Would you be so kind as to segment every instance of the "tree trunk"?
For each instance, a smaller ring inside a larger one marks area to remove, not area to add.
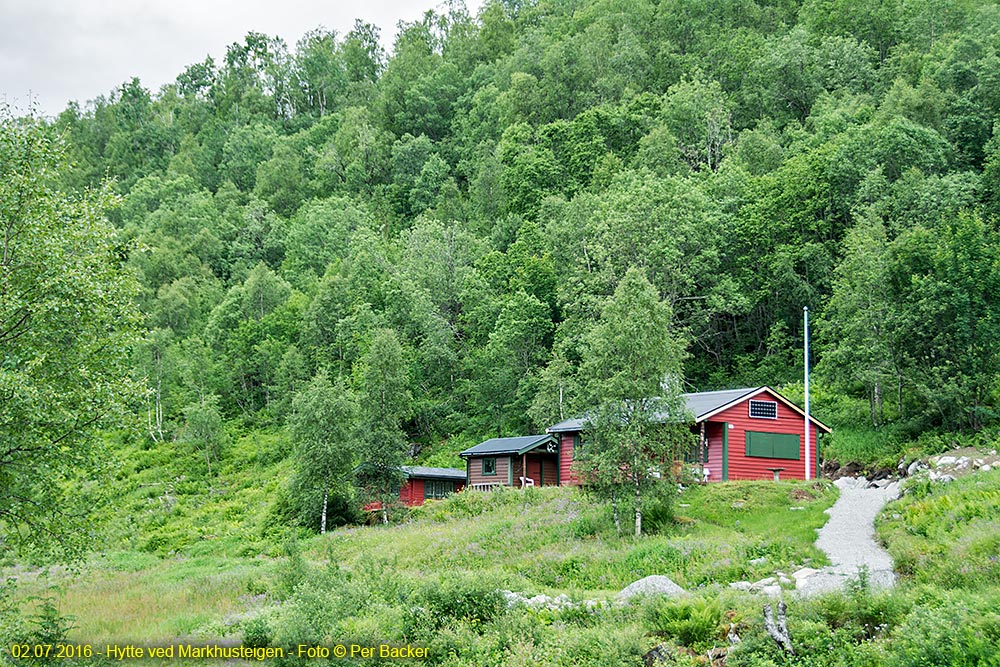
[[[635,485],[635,536],[637,537],[641,536],[642,524],[641,490],[641,481],[636,474]]]
[[[324,489],[321,518],[321,534],[325,534],[326,530],[327,522],[328,496],[329,487],[328,483],[324,488]]]
[[[612,491],[611,498],[613,513],[613,518],[616,531],[619,536],[621,535],[621,525],[618,504],[617,493],[614,491]]]
[[[770,604],[765,605],[763,609],[765,629],[775,642],[780,646],[790,655],[794,655],[794,651],[792,645],[790,635],[787,628],[786,609],[785,601],[780,601],[778,607],[777,620],[775,620],[774,613]]]

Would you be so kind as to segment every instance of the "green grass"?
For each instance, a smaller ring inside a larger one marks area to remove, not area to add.
[[[512,586],[534,592],[604,592],[618,590],[637,579],[652,574],[668,575],[683,587],[695,587],[767,575],[809,561],[822,563],[822,554],[814,549],[815,530],[827,520],[822,511],[831,505],[837,494],[826,484],[737,482],[690,488],[679,497],[679,522],[662,534],[636,538],[616,535],[608,507],[593,504],[576,488],[547,488],[462,494],[414,512],[412,522],[399,527],[338,530],[311,545],[310,558],[330,557],[345,566],[357,562],[360,554],[376,554],[396,570],[417,575],[430,571],[487,573]],[[765,559],[761,563],[749,564],[748,560]]]
[[[210,511],[204,498],[191,497],[186,512],[172,511],[165,522],[138,522],[138,533],[126,542],[148,547],[136,550],[112,550],[94,559],[78,577],[61,580],[60,611],[76,618],[75,639],[82,641],[138,640],[159,642],[182,636],[212,637],[241,631],[230,620],[264,602],[297,597],[300,584],[315,577],[335,578],[337,590],[347,586],[363,599],[372,590],[397,592],[384,605],[362,605],[348,613],[351,633],[382,626],[394,614],[395,602],[446,581],[483,582],[533,595],[567,593],[576,599],[606,599],[634,580],[652,574],[665,574],[689,589],[723,585],[737,579],[762,577],[822,557],[812,546],[816,528],[826,521],[822,511],[832,503],[836,492],[824,484],[737,482],[689,488],[678,499],[678,521],[660,534],[638,538],[616,535],[609,510],[573,488],[548,488],[460,494],[413,511],[400,523],[391,526],[345,527],[286,546],[294,557],[251,556],[222,537],[208,541],[200,531],[197,539],[170,544],[171,555],[158,554],[149,537],[162,527],[171,531]],[[278,555],[285,549],[274,541],[263,551]],[[225,507],[233,500],[219,493],[216,503]],[[24,593],[37,592],[38,586],[25,586]],[[234,535],[248,529],[237,524]]]
[[[894,467],[903,448],[897,437],[888,429],[875,430],[862,428],[840,427],[830,434],[824,435],[821,443],[823,460],[837,460],[842,466],[853,461],[868,466],[886,462]]]
[[[731,623],[744,639],[725,663],[730,667],[905,667],[921,665],[993,665],[1000,634],[1000,577],[997,570],[998,527],[991,517],[1000,516],[1000,471],[974,474],[947,485],[918,485],[902,500],[886,507],[878,529],[907,576],[906,584],[889,593],[875,593],[858,584],[851,591],[805,600],[786,597],[795,658],[786,657],[762,627],[761,598],[726,588],[735,579],[755,579],[805,563],[823,564],[812,544],[837,491],[825,482],[736,482],[690,487],[675,500],[675,519],[659,533],[638,538],[616,534],[609,510],[575,489],[551,488],[461,494],[407,513],[394,526],[341,527],[327,535],[282,542],[270,532],[256,538],[269,555],[246,555],[223,539],[194,541],[167,556],[140,550],[112,551],[94,560],[78,577],[51,577],[63,585],[59,612],[77,617],[71,640],[94,641],[254,640],[259,645],[413,643],[430,649],[429,664],[453,667],[476,665],[641,665],[640,655],[663,640],[675,646],[678,665],[699,665],[706,649],[723,645]],[[668,575],[690,592],[677,600],[654,599],[623,607],[610,602],[621,587],[650,573]],[[579,605],[558,609],[508,608],[497,589],[554,596],[564,592]],[[194,494],[187,500],[200,513],[211,502]],[[290,657],[277,665],[315,664]],[[250,524],[263,520],[251,512]]]
[[[965,476],[946,484],[916,479],[910,482],[908,494],[881,514],[877,525],[879,535],[894,558],[899,572],[920,582],[955,588],[977,589],[1000,586],[1000,470]]]

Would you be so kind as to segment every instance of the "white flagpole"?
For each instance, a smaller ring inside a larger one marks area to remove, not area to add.
[[[804,390],[805,398],[805,480],[811,480],[811,468],[810,461],[811,457],[810,434],[810,401],[809,378],[809,311],[808,306],[804,306],[804,349],[805,383]]]

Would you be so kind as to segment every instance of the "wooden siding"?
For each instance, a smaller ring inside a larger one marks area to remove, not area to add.
[[[500,483],[504,485],[510,484],[511,466],[511,457],[505,455],[493,457],[469,457],[469,484],[494,483]],[[482,462],[484,458],[496,458],[496,475],[482,475]]]
[[[799,439],[800,459],[746,457],[746,435],[747,431],[800,435],[804,432],[804,418],[778,400],[769,392],[762,392],[753,399],[777,401],[777,419],[750,418],[748,401],[744,401],[714,416],[708,427],[719,426],[721,436],[721,422],[728,422],[731,427],[728,432],[728,479],[736,480],[773,479],[773,473],[767,468],[784,468],[780,475],[784,479],[805,479],[805,467],[804,437]],[[721,475],[716,476],[716,465],[721,474],[721,444],[717,449],[714,441],[710,441],[710,464],[712,481],[721,480]],[[814,478],[816,455],[816,426],[811,424],[811,461]],[[719,463],[714,463],[718,457]]]
[[[402,486],[400,490],[400,499],[405,505],[409,506],[422,505],[424,501],[424,480],[420,479],[407,479]]]
[[[715,422],[710,422],[706,424],[706,437],[708,441],[708,459],[706,465],[710,472],[709,481],[722,481],[722,425]]]
[[[580,479],[574,466],[574,433],[562,433],[558,435],[560,439],[559,456],[559,484],[575,486],[580,485]],[[546,476],[548,479],[548,473],[546,470]]]

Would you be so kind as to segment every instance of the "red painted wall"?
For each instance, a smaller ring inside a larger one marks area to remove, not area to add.
[[[423,505],[425,502],[425,480],[421,479],[406,479],[400,488],[399,496],[401,503],[409,507]],[[363,509],[366,511],[372,511],[381,509],[381,502],[372,502],[365,505]],[[456,493],[466,488],[464,482],[456,482]]]
[[[708,443],[708,457],[706,465],[710,472],[709,481],[722,481],[722,431],[721,424],[710,422],[706,424],[706,436]]]
[[[558,435],[560,439],[559,456],[559,485],[570,485],[575,486],[580,485],[580,479],[573,466],[573,454],[574,446],[573,433],[562,433]],[[546,471],[546,477],[548,478],[548,471]]]
[[[785,468],[781,473],[781,479],[805,479],[805,437],[800,437],[800,460],[746,457],[746,431],[804,435],[804,418],[766,391],[755,396],[753,400],[764,400],[777,401],[777,419],[749,418],[749,404],[746,400],[711,418],[711,422],[726,422],[730,424],[728,444],[729,459],[728,464],[728,479],[733,480],[773,479],[773,473],[766,468]],[[721,430],[717,430],[719,436],[710,439],[709,460],[712,481],[722,480],[721,449]],[[815,477],[816,445],[816,427],[812,424],[810,437],[812,477]],[[709,423],[710,428],[715,424]]]

